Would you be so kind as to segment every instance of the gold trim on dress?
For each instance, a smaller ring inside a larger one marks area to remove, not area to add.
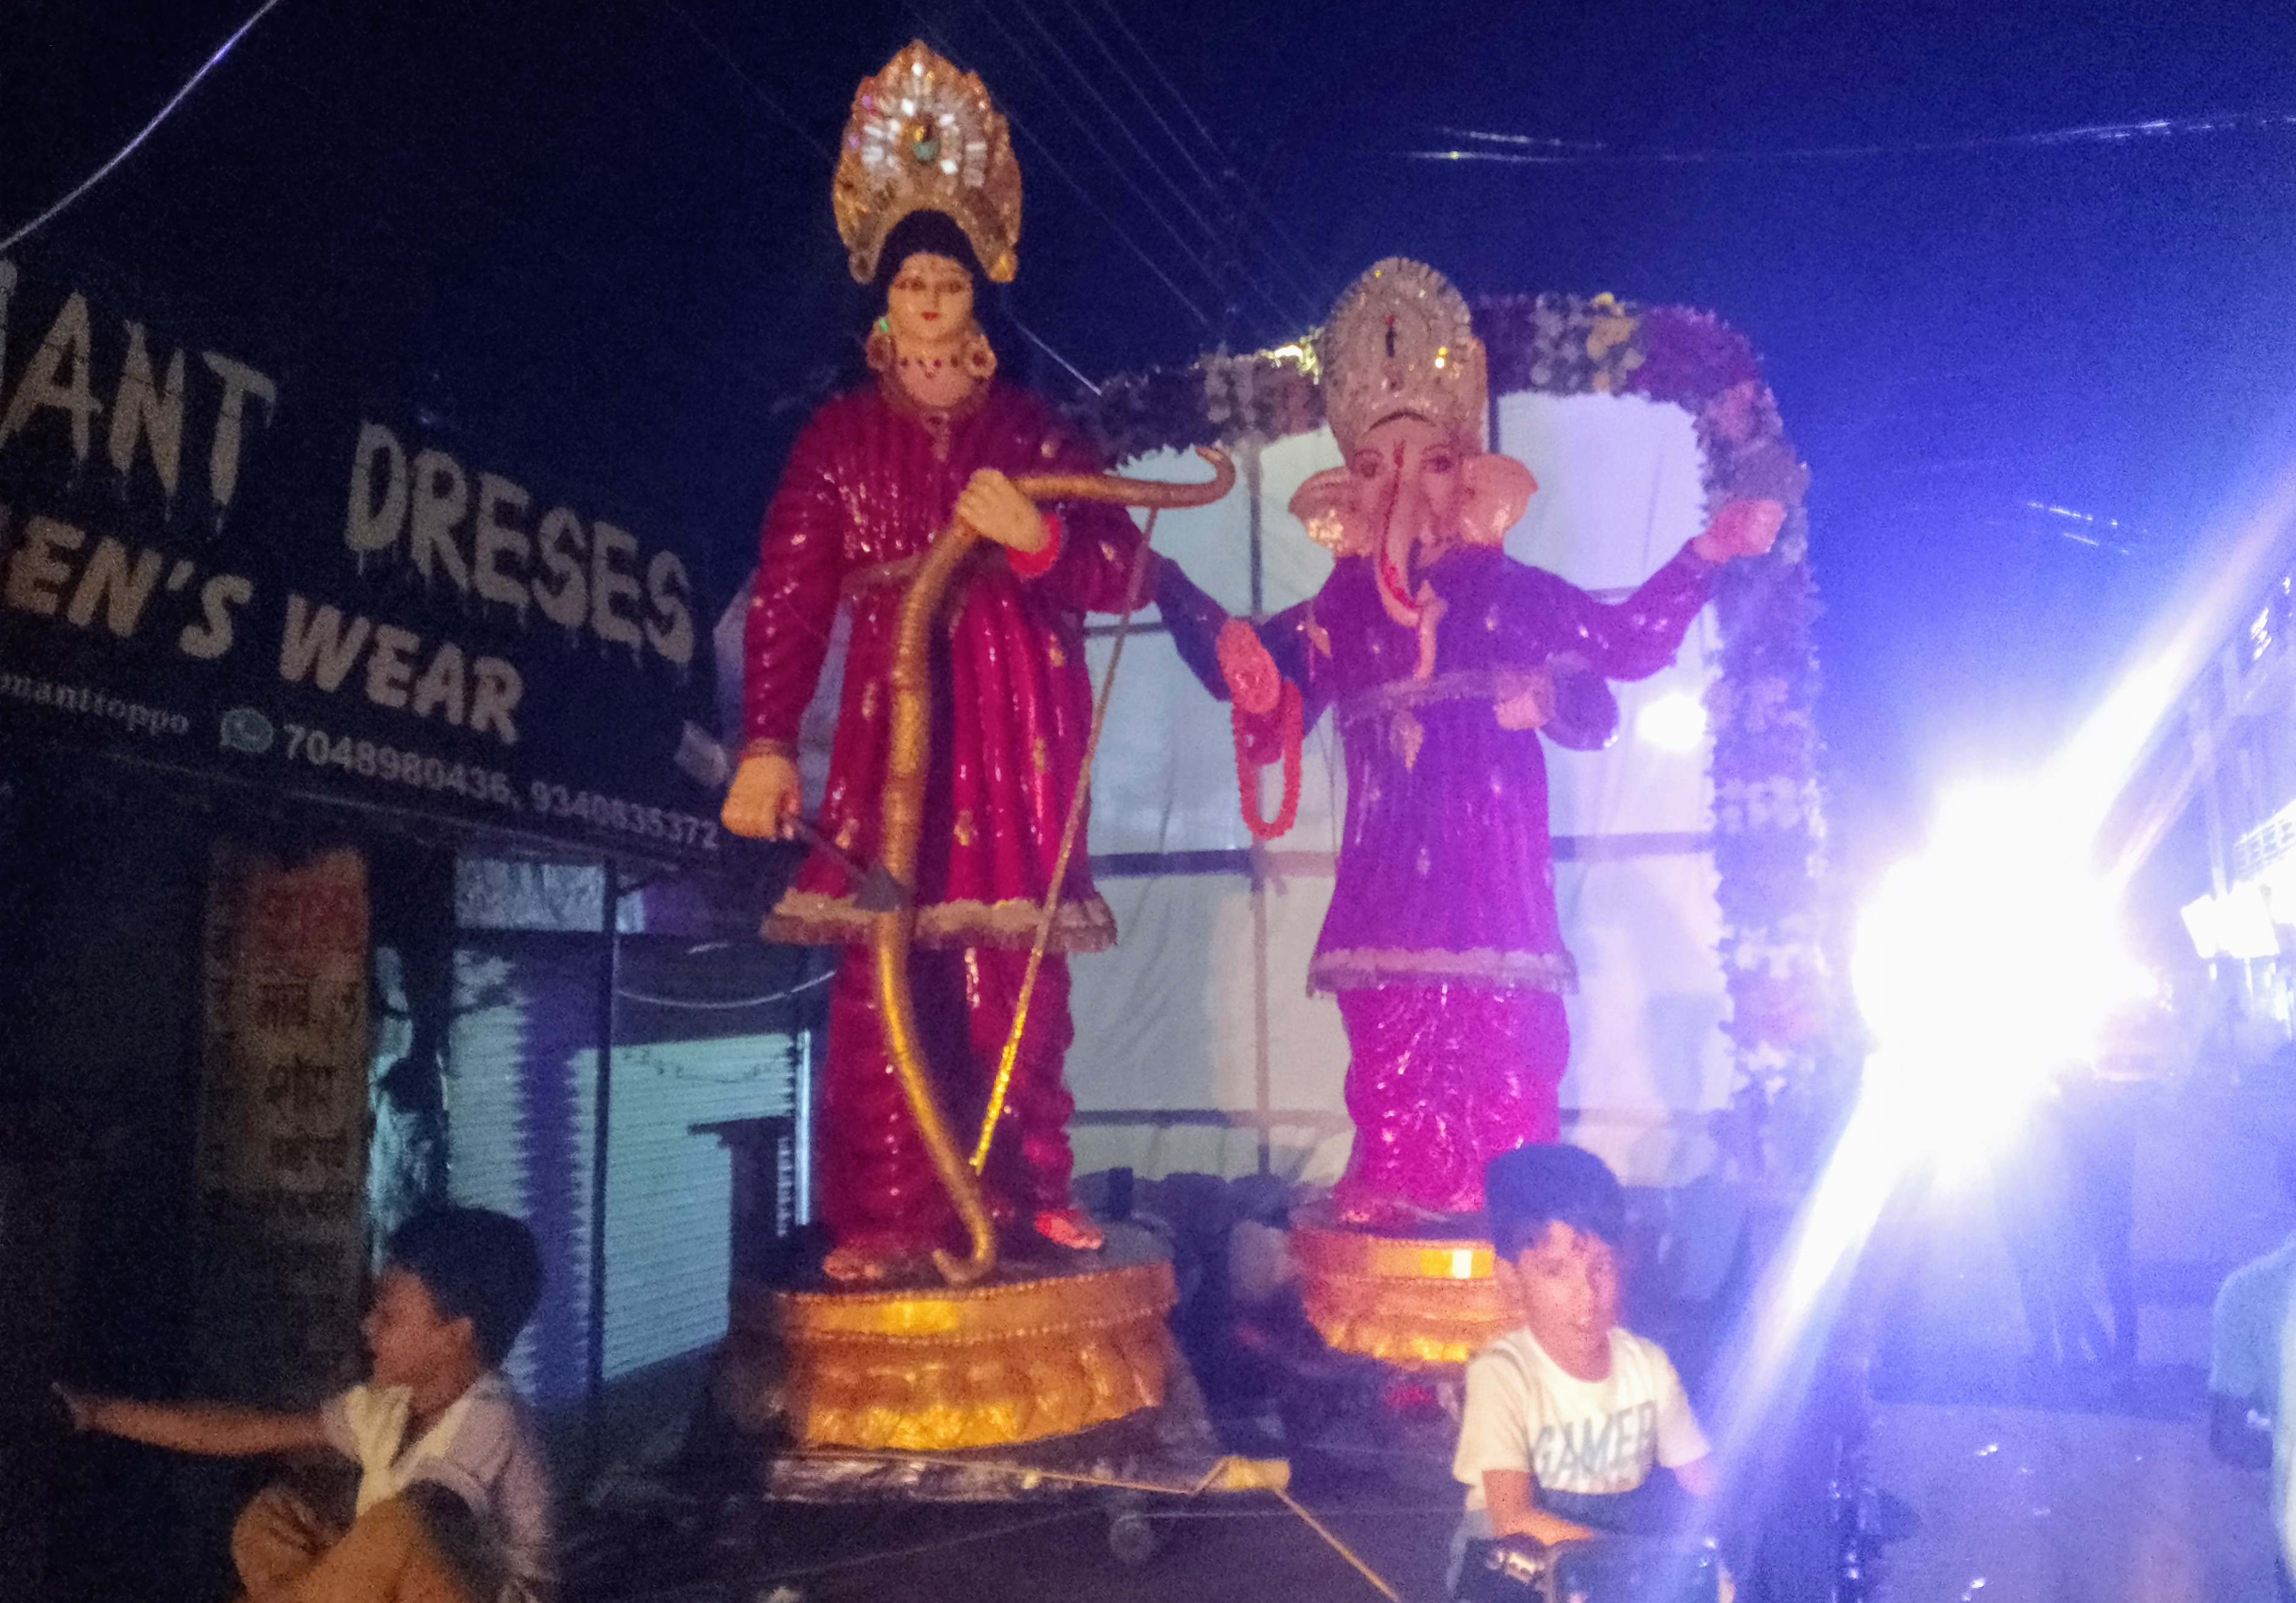
[[[1532,682],[1531,670],[1514,669],[1462,670],[1420,679],[1405,678],[1374,686],[1348,698],[1338,705],[1337,717],[1342,727],[1358,720],[1384,718],[1394,712],[1450,701],[1488,702],[1495,705],[1523,692]]]
[[[914,943],[932,948],[984,947],[1024,949],[1031,946],[1042,904],[1024,898],[992,902],[963,899],[919,906]],[[764,940],[796,944],[838,945],[868,941],[875,915],[857,908],[850,895],[837,897],[792,889],[786,892],[761,926]],[[1109,950],[1117,941],[1117,925],[1104,900],[1096,894],[1083,901],[1063,901],[1055,917],[1049,949],[1066,955]]]
[[[1568,952],[1538,952],[1484,948],[1464,950],[1354,948],[1317,953],[1311,961],[1308,987],[1311,994],[1378,986],[1393,982],[1436,982],[1450,981],[1496,988],[1523,988],[1570,995],[1578,990],[1576,963]]]

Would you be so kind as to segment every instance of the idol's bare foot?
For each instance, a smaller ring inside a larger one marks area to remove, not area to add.
[[[824,1260],[823,1270],[830,1279],[843,1285],[872,1284],[886,1279],[898,1261],[893,1254],[878,1253],[857,1245],[834,1247]]]
[[[1104,1245],[1105,1235],[1082,1209],[1069,1208],[1061,1210],[1044,1210],[1036,1214],[1032,1224],[1037,1234],[1058,1245],[1074,1250],[1096,1251]]]
[[[1446,1216],[1393,1198],[1358,1197],[1338,1206],[1339,1222],[1349,1228],[1374,1231],[1411,1232],[1439,1221]]]

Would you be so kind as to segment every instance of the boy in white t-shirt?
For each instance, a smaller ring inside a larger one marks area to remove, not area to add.
[[[1654,1464],[1669,1469],[1693,1498],[1710,1494],[1715,1478],[1710,1450],[1665,1350],[1619,1327],[1619,1248],[1625,1229],[1624,1189],[1602,1160],[1578,1147],[1538,1144],[1499,1155],[1486,1168],[1487,1208],[1500,1286],[1519,1324],[1470,1361],[1454,1476],[1466,1485],[1465,1512],[1452,1549],[1451,1584],[1455,1589],[1468,1541],[1521,1535],[1548,1544],[1636,1527],[1628,1496],[1643,1487]]]
[[[551,1591],[548,1483],[527,1416],[498,1368],[538,1299],[540,1256],[524,1224],[488,1209],[443,1208],[419,1214],[393,1234],[363,1328],[372,1360],[370,1379],[299,1415],[207,1402],[154,1403],[59,1390],[77,1427],[195,1454],[248,1457],[330,1447],[360,1467],[356,1514],[346,1527],[283,1485],[266,1490],[242,1514],[233,1531],[232,1552],[250,1603],[535,1603]]]

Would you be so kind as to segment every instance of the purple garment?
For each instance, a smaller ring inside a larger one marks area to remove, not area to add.
[[[1306,724],[1333,706],[1345,752],[1349,802],[1332,900],[1310,968],[1310,991],[1334,991],[1380,984],[1446,982],[1564,991],[1575,989],[1575,966],[1561,939],[1551,865],[1546,767],[1538,732],[1501,728],[1493,708],[1518,690],[1521,671],[1548,666],[1557,678],[1558,711],[1544,733],[1565,745],[1594,750],[1614,732],[1618,711],[1604,680],[1644,678],[1670,662],[1690,623],[1710,596],[1716,568],[1686,547],[1621,604],[1605,604],[1556,576],[1487,547],[1458,547],[1439,557],[1423,574],[1442,602],[1431,677],[1417,680],[1418,634],[1386,614],[1368,557],[1341,558],[1316,596],[1269,620],[1260,631],[1281,670],[1303,691]]]

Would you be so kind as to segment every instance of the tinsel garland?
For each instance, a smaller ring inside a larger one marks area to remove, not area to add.
[[[1808,561],[1807,471],[1795,456],[1750,343],[1716,317],[1695,310],[1550,294],[1483,300],[1473,308],[1495,393],[1631,394],[1679,406],[1691,414],[1703,453],[1708,513],[1742,497],[1778,499],[1788,518],[1769,556],[1728,565],[1715,598],[1723,637],[1720,670],[1705,698],[1713,736],[1714,852],[1723,925],[1720,956],[1733,1008],[1726,1026],[1737,1069],[1736,1105],[1754,1129],[1767,1128],[1779,1102],[1811,1089],[1832,1005],[1818,925],[1824,830],[1814,717],[1819,678],[1811,633],[1818,605]],[[1277,352],[1206,357],[1190,366],[1120,376],[1070,407],[1073,421],[1112,462],[1194,445],[1239,446],[1310,432],[1324,421],[1311,341]]]

